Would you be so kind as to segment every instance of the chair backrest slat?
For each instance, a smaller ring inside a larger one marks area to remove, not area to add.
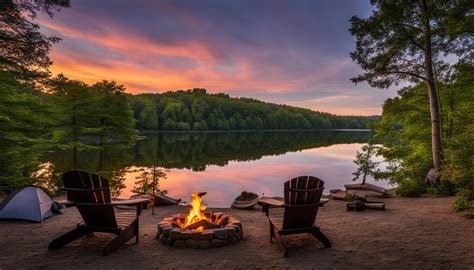
[[[319,206],[319,202],[324,188],[324,182],[316,177],[310,176],[299,176],[284,183],[284,196],[285,204],[290,205],[285,210],[283,224],[283,229],[287,229],[309,227],[314,224]]]
[[[68,202],[69,201],[80,203],[94,203],[98,205],[76,205],[84,221],[88,226],[107,227],[117,227],[113,206],[104,204],[111,201],[108,179],[95,174],[79,170],[72,170],[63,174],[63,182],[67,195]]]

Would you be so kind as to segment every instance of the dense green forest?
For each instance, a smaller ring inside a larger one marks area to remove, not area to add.
[[[356,40],[356,48],[351,54],[352,59],[359,64],[363,72],[351,79],[355,83],[366,82],[373,87],[385,88],[402,83],[409,86],[400,90],[395,98],[390,98],[384,102],[382,119],[375,125],[375,141],[382,144],[379,151],[388,163],[388,170],[377,173],[379,177],[398,184],[397,194],[417,197],[426,192],[449,195],[458,194],[454,207],[458,210],[465,210],[467,215],[474,218],[474,125],[474,54],[474,2],[469,0],[411,1],[393,1],[375,0],[371,2],[374,10],[368,18],[352,17],[350,31]]]
[[[428,105],[428,97],[425,84],[421,84],[401,90],[397,97],[386,100],[383,109],[383,117],[375,126],[375,140],[383,143],[383,147],[380,152],[388,163],[388,169],[380,177],[391,180],[399,185],[398,193],[402,195],[418,196],[426,192],[448,195],[452,195],[457,192],[461,195],[456,202],[456,207],[462,210],[472,207],[474,184],[474,71],[474,65],[458,64],[455,68],[451,83],[439,83],[438,87],[441,112],[441,129],[444,160],[441,169],[441,177],[439,185],[435,187],[431,186],[425,182],[426,172],[432,167],[431,150],[430,116]]]
[[[179,131],[226,130],[285,130],[294,129],[298,130],[321,129],[367,129],[368,123],[376,121],[379,117],[375,116],[368,117],[362,116],[339,116],[327,113],[317,112],[307,109],[275,104],[248,98],[234,98],[222,93],[216,94],[208,94],[205,89],[192,89],[194,90],[168,92],[160,94],[140,94],[131,97],[131,104],[137,124],[137,129],[144,130],[174,130]]]

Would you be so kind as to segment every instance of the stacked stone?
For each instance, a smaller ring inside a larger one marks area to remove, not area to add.
[[[243,234],[242,225],[240,221],[230,216],[229,217],[229,221],[224,227],[215,229],[209,229],[202,231],[184,229],[174,225],[177,218],[182,218],[179,216],[164,218],[157,226],[158,231],[156,236],[160,243],[177,248],[187,248],[202,249],[217,248],[237,243],[243,239]]]

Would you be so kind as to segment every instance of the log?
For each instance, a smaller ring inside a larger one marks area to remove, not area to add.
[[[376,186],[371,184],[346,184],[344,185],[347,191],[348,190],[366,190],[375,192],[385,194],[387,193],[385,189],[381,187]]]
[[[362,211],[365,209],[379,210],[384,211],[385,209],[385,203],[383,202],[370,202],[356,201],[354,202],[350,202],[346,203],[346,210],[349,211],[357,210],[358,211]]]
[[[381,202],[367,202],[366,201],[365,206],[367,209],[379,210],[384,211],[385,209],[385,203]]]
[[[192,230],[193,229],[197,229],[197,228],[202,226],[206,229],[220,228],[221,227],[217,224],[212,223],[204,219],[199,221],[198,221],[187,226],[186,229]]]

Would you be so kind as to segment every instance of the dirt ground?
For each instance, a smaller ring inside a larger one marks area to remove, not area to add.
[[[332,200],[319,211],[316,223],[332,242],[332,248],[326,249],[317,240],[305,234],[287,237],[290,247],[289,258],[284,258],[275,243],[269,243],[269,226],[265,215],[259,209],[249,210],[221,209],[227,213],[233,215],[240,219],[244,227],[245,240],[223,248],[206,250],[178,249],[161,245],[155,238],[157,223],[164,217],[177,212],[187,212],[187,208],[179,206],[156,208],[155,215],[151,215],[151,210],[144,210],[140,219],[140,243],[132,244],[106,257],[101,256],[101,248],[112,236],[104,234],[78,240],[59,250],[47,251],[48,243],[56,237],[74,227],[82,219],[75,208],[63,209],[63,214],[49,219],[42,224],[14,221],[0,221],[0,270],[30,268],[39,269],[159,269],[266,269],[271,268],[282,269],[474,269],[474,221],[466,219],[452,211],[452,198],[422,197],[424,198],[385,198],[387,211],[367,210],[363,212],[346,212],[344,202]]]

